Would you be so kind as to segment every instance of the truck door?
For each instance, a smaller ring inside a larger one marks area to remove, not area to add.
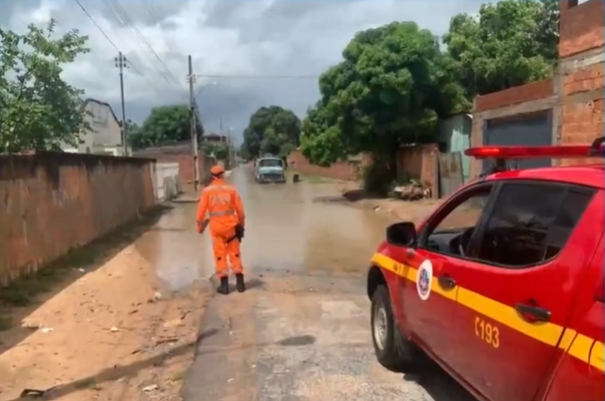
[[[570,318],[565,337],[572,341],[562,341],[560,347],[562,354],[559,360],[552,380],[547,382],[551,385],[547,390],[545,401],[598,400],[603,398],[604,384],[604,349],[603,345],[604,333],[604,320],[605,312],[603,240],[602,236],[592,262],[581,287]]]
[[[418,247],[409,255],[403,259],[405,264],[413,268],[413,274],[406,274],[412,281],[402,281],[403,287],[400,292],[402,296],[402,309],[415,341],[422,343],[434,358],[441,360],[455,370],[457,366],[451,365],[450,354],[457,347],[458,341],[454,331],[457,306],[456,302],[458,287],[452,279],[467,261],[463,254],[464,250],[472,235],[475,227],[482,217],[493,187],[492,183],[484,182],[468,188],[450,199],[427,221],[419,233]]]
[[[590,227],[603,227],[603,199],[595,196],[595,189],[553,182],[518,180],[502,181],[493,206],[468,251],[477,263],[468,263],[453,278],[459,286],[456,331],[462,342],[452,357],[460,375],[487,399],[494,401],[530,401],[534,399],[545,373],[556,354],[558,345],[568,320],[579,283],[578,269],[588,266],[600,239]]]

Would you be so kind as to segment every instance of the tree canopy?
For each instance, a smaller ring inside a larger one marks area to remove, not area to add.
[[[244,131],[244,141],[241,150],[242,154],[249,158],[255,158],[267,153],[279,156],[284,156],[297,147],[300,141],[301,123],[298,117],[290,110],[285,109],[279,106],[271,106],[267,107],[262,107],[252,114],[247,127]]]
[[[558,37],[559,3],[555,0],[505,0],[481,5],[477,16],[460,14],[452,18],[448,32],[442,39],[447,48],[447,55],[451,58],[458,73],[459,82],[463,87],[469,100],[476,95],[494,92],[552,76],[553,68],[558,59]]]
[[[430,31],[421,29],[413,22],[396,22],[381,27],[360,32],[350,41],[343,51],[343,61],[326,71],[319,79],[321,98],[317,104],[309,110],[303,125],[304,134],[301,141],[301,149],[304,155],[317,164],[327,165],[354,152],[366,151],[386,155],[394,153],[400,144],[430,140],[436,130],[438,118],[468,107],[461,88],[456,82],[452,63],[441,51],[437,39]]]
[[[89,37],[80,35],[76,29],[56,38],[55,31],[56,23],[52,19],[44,29],[31,24],[23,35],[0,27],[0,152],[17,152],[25,149],[44,150],[58,149],[62,143],[77,145],[81,133],[90,128],[85,124],[83,111],[81,109],[83,92],[67,84],[61,77],[62,65],[73,62],[79,55],[89,52],[86,46]]]
[[[396,22],[357,33],[342,51],[342,61],[325,71],[319,79],[320,100],[311,107],[302,123],[301,151],[313,164],[328,165],[348,155],[360,152],[369,152],[392,165],[385,170],[393,172],[394,153],[401,144],[434,141],[438,120],[454,113],[470,111],[474,96],[504,89],[550,76],[557,59],[558,0],[503,0],[496,3],[483,4],[475,15],[459,14],[451,19],[449,31],[440,39],[431,32],[420,28],[413,22]]]
[[[128,132],[129,140],[133,148],[137,149],[187,140],[191,138],[191,133],[190,129],[191,123],[189,106],[184,104],[154,107],[140,128],[133,124],[128,127],[132,130]],[[199,121],[196,128],[199,138],[203,133],[203,128]]]
[[[224,143],[216,143],[208,142],[202,145],[202,147],[205,155],[213,156],[218,160],[227,160],[229,157],[229,153],[230,149],[228,144]]]

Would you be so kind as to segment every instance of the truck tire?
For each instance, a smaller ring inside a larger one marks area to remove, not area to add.
[[[401,332],[393,315],[388,289],[385,285],[379,285],[374,292],[371,299],[371,325],[372,337],[375,354],[379,363],[389,370],[400,372],[407,367],[414,363],[419,353],[418,348],[411,342],[402,336]]]

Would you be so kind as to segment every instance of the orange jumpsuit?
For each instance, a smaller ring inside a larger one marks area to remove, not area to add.
[[[234,275],[243,273],[240,250],[240,241],[234,237],[236,224],[245,225],[245,216],[243,206],[240,197],[235,188],[221,179],[214,179],[211,184],[204,188],[201,193],[198,205],[196,220],[199,228],[203,227],[207,212],[209,217],[209,226],[215,260],[215,268],[217,277],[221,278],[228,276],[227,261],[228,256]]]

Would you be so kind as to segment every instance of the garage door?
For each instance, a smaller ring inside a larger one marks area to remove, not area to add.
[[[552,144],[552,113],[550,110],[545,112],[533,113],[531,115],[517,116],[513,119],[495,119],[486,121],[483,140],[485,145],[520,146],[543,146]],[[521,168],[531,168],[549,166],[551,165],[551,159],[528,159],[513,162],[516,167]],[[489,161],[485,161],[483,168],[489,167]]]

